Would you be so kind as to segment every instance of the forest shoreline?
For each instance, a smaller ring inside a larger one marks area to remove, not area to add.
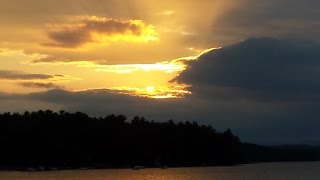
[[[15,113],[6,113],[0,114],[0,154],[0,171],[14,170],[23,171],[68,170],[95,169],[133,169],[138,166],[145,168],[178,167],[203,167],[239,165],[251,163],[270,162],[320,161],[320,146],[295,145],[287,146],[262,146],[243,142],[229,130],[220,133],[210,126],[200,125],[195,122],[175,122],[171,120],[164,122],[149,121],[142,117],[135,116],[130,122],[124,115],[111,115],[103,117],[90,117],[82,112],[70,113],[64,111],[56,112],[50,110],[40,111],[35,112]]]

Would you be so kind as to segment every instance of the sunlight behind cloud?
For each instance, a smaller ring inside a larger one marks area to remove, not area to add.
[[[171,10],[167,10],[160,13],[162,15],[169,16],[175,13],[175,11]]]
[[[180,64],[161,63],[157,63],[155,64],[134,64],[114,65],[98,65],[98,67],[95,71],[102,72],[123,73],[130,73],[138,71],[147,71],[145,72],[152,71],[162,71],[166,73],[170,73],[179,72],[185,69],[184,65]]]
[[[59,47],[64,48],[77,48],[85,46],[87,48],[96,45],[107,45],[113,42],[123,41],[136,43],[143,42],[158,41],[159,39],[158,33],[153,25],[147,25],[141,20],[127,20],[107,18],[103,17],[92,16],[90,17],[84,17],[78,22],[69,23],[63,24],[47,24],[50,28],[47,34],[49,39],[47,43],[42,43],[42,45],[47,46]]]
[[[93,42],[97,42],[100,44],[109,44],[110,42],[114,42],[121,41],[138,43],[139,42],[143,42],[158,41],[159,39],[158,34],[156,31],[154,26],[150,25],[146,25],[140,20],[129,20],[131,21],[127,21],[133,26],[131,27],[139,28],[139,31],[126,30],[124,33],[115,33],[110,35],[110,33],[107,33],[95,31],[91,33],[92,38]]]
[[[210,51],[220,49],[220,47],[215,48],[211,48],[203,50],[195,50],[199,55],[193,56],[182,57],[167,61],[162,61],[152,64],[105,64],[93,61],[80,60],[76,61],[53,61],[52,57],[48,57],[37,59],[25,63],[32,65],[73,65],[77,67],[94,68],[96,72],[117,73],[123,74],[130,73],[140,71],[150,72],[151,71],[162,71],[166,73],[178,73],[186,69],[186,62],[191,61],[197,60],[198,57]],[[51,61],[46,62],[46,58],[49,58]]]
[[[191,92],[187,90],[185,90],[189,87],[185,85],[173,85],[169,86],[148,86],[144,88],[128,87],[114,87],[109,89],[114,90],[118,93],[130,95],[135,96],[143,97],[147,98],[158,99],[179,98],[182,98],[186,96],[191,94]]]
[[[197,55],[182,57],[166,61],[161,61],[151,64],[107,64],[107,60],[88,61],[84,60],[72,61],[64,60],[66,61],[56,61],[54,57],[46,57],[49,61],[45,59],[37,59],[26,63],[33,67],[40,66],[50,68],[54,66],[59,67],[62,69],[75,69],[79,70],[77,77],[82,77],[83,81],[77,81],[77,84],[69,83],[71,88],[81,90],[91,88],[97,89],[97,88],[114,90],[117,93],[156,99],[173,98],[182,98],[191,93],[188,89],[189,86],[183,85],[178,85],[171,81],[187,68],[188,62],[197,60],[199,56],[203,55],[204,53],[220,48],[211,48],[204,50],[195,50]],[[90,74],[83,74],[82,71],[90,71]]]
[[[153,94],[155,91],[155,87],[153,86],[148,86],[147,88],[146,86],[146,90],[149,94]]]

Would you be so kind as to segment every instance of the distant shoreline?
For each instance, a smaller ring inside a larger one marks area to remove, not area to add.
[[[64,111],[56,112],[49,110],[35,112],[26,112],[22,114],[14,113],[6,113],[0,114],[0,160],[0,170],[38,171],[68,169],[116,169],[131,168],[136,169],[162,167],[198,167],[227,166],[260,162],[282,162],[305,161],[315,161],[320,160],[320,146],[293,145],[289,146],[263,146],[241,142],[240,138],[234,135],[230,129],[220,133],[211,126],[200,125],[195,122],[175,122],[171,120],[164,122],[149,121],[142,117],[136,116],[130,121],[123,115],[111,115],[104,117],[90,117],[82,112],[70,113]]]
[[[0,172],[45,172],[66,171],[81,171],[102,170],[134,170],[132,171],[138,170],[136,171],[147,169],[161,169],[165,171],[166,169],[170,169],[191,168],[210,168],[221,167],[219,168],[226,167],[246,166],[249,165],[271,165],[292,164],[311,163],[315,163],[319,162],[320,164],[320,160],[316,160],[318,161],[285,161],[265,162],[256,162],[239,164],[229,165],[206,166],[180,166],[163,168],[159,167],[145,167],[137,169],[136,169],[132,167],[122,167],[116,168],[112,167],[108,168],[96,168],[92,167],[74,168],[57,168],[53,167],[45,168],[41,170],[41,168],[36,168],[16,169],[0,169]]]

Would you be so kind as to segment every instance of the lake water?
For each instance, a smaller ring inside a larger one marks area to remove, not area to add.
[[[86,170],[64,171],[36,172],[0,172],[0,179],[9,180],[29,180],[33,179],[38,180],[67,180],[111,180],[320,180],[320,162],[301,162],[299,163],[268,163],[245,165],[230,167],[216,167],[194,168],[179,168],[157,169],[150,169],[132,170],[128,169],[122,170]]]

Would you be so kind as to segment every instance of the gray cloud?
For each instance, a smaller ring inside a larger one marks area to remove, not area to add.
[[[250,141],[279,143],[287,142],[314,143],[319,144],[320,136],[316,129],[320,127],[319,117],[320,97],[320,44],[310,41],[283,40],[268,38],[258,38],[256,39],[250,39],[237,44],[209,52],[199,57],[197,61],[190,62],[188,69],[180,74],[175,80],[180,83],[192,84],[191,91],[193,92],[192,99],[203,99],[208,103],[203,107],[212,106],[212,111],[201,111],[207,113],[203,119],[213,117],[218,126],[226,127],[229,126],[237,130],[241,136]]]
[[[265,36],[274,37],[303,38],[320,39],[320,32],[316,30],[320,28],[319,20],[320,14],[319,8],[320,6],[320,2],[316,0],[307,0],[303,1],[299,0],[272,0],[268,1],[258,0],[238,0],[242,2],[237,6],[226,11],[213,22],[211,31],[209,33],[216,35],[207,39],[211,42],[217,42],[224,45],[233,43],[251,37],[258,37]]]
[[[53,83],[48,83],[32,82],[22,82],[18,84],[22,85],[21,86],[34,88],[38,88],[53,89],[61,89],[62,87]]]
[[[130,34],[135,36],[139,36],[143,31],[144,25],[140,23],[135,23],[132,21],[123,21],[112,19],[93,17],[95,18],[91,18],[83,20],[81,25],[77,25],[65,27],[61,29],[54,31],[50,31],[47,36],[54,42],[46,43],[42,44],[48,46],[53,46],[66,47],[71,48],[80,46],[86,43],[93,42],[92,32],[99,33],[110,36],[114,35],[123,34]]]
[[[48,46],[67,47],[76,47],[88,42],[92,41],[91,39],[90,32],[86,31],[82,29],[63,29],[65,30],[50,32],[47,36],[55,42],[51,43],[43,43],[43,45]]]
[[[34,74],[28,73],[17,71],[4,70],[0,70],[0,79],[15,80],[25,80],[42,79],[50,79],[56,77],[64,77],[61,75],[54,75],[38,74]]]
[[[320,45],[312,42],[289,40],[280,40],[268,38],[259,38],[257,39],[251,39],[232,46],[227,47],[204,54],[197,61],[189,63],[189,69],[181,74],[176,80],[181,83],[193,84],[192,90],[201,94],[210,94],[219,98],[234,98],[261,101],[279,100],[288,101],[296,100],[305,101],[320,101]]]

